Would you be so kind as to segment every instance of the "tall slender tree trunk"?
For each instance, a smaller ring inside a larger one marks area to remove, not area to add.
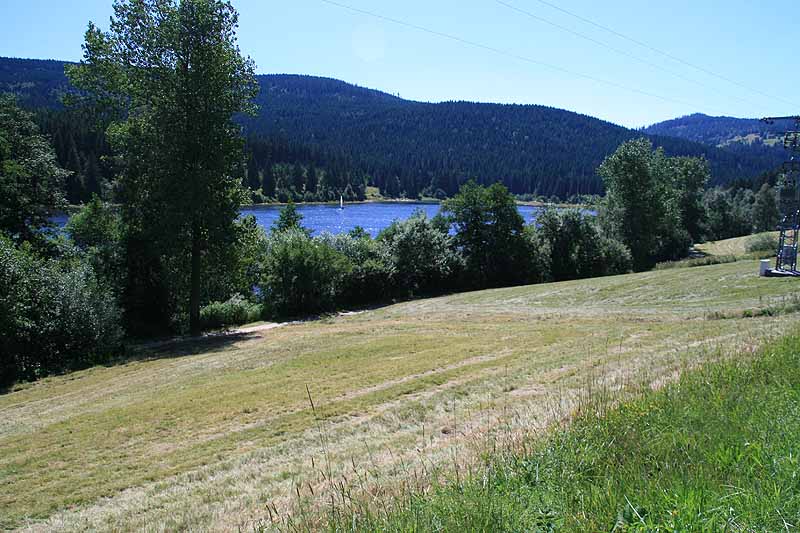
[[[194,221],[192,225],[191,271],[190,304],[190,334],[195,337],[201,333],[200,322],[200,290],[201,244],[200,227],[198,222]]]

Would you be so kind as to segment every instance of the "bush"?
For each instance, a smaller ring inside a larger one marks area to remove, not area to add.
[[[120,311],[111,292],[99,283],[91,266],[74,252],[58,260],[38,257],[26,245],[16,248],[7,238],[0,237],[0,365],[0,383],[8,384],[16,380],[33,380],[48,374],[71,370],[106,361],[111,354],[120,347],[122,332],[120,325]]]
[[[319,241],[332,248],[346,257],[350,265],[348,272],[343,282],[342,289],[339,295],[339,305],[361,305],[386,300],[396,293],[397,283],[396,272],[388,246],[383,242],[371,239],[369,235],[359,227],[349,234],[341,234],[333,235],[329,233],[325,233],[319,237]]]
[[[704,201],[707,217],[705,232],[707,240],[721,240],[750,234],[753,228],[753,193],[749,190],[742,190],[738,192],[728,191],[718,188],[714,188],[705,192]]]
[[[536,218],[536,226],[529,226],[528,231],[534,243],[534,248],[547,255],[547,263],[549,267],[550,278],[556,281],[619,274],[630,271],[632,265],[630,252],[622,243],[605,235],[602,231],[594,217],[587,215],[576,209],[561,211],[547,209]]]
[[[658,263],[654,269],[657,270],[664,270],[676,268],[688,268],[713,265],[731,263],[740,260],[740,258],[734,255],[708,255],[710,256],[699,257],[674,261],[670,261]]]
[[[258,284],[259,294],[268,313],[280,316],[290,316],[331,310],[335,308],[351,268],[350,263],[345,256],[323,241],[309,237],[301,228],[291,228],[284,231],[274,231],[266,241],[260,279]]]
[[[540,273],[531,271],[529,241],[524,234],[524,221],[517,208],[514,198],[502,184],[496,183],[486,188],[471,181],[463,185],[454,197],[442,202],[442,211],[447,221],[455,226],[454,245],[464,259],[466,276],[472,288],[500,287],[528,283],[541,277]]]
[[[762,233],[748,238],[745,244],[745,249],[747,253],[766,252],[776,253],[778,246],[778,238],[774,234],[768,233]]]
[[[224,302],[213,302],[201,309],[200,315],[201,325],[203,329],[216,329],[231,326],[245,324],[257,321],[261,318],[262,310],[262,305],[250,302],[240,294],[236,294],[228,300]]]
[[[378,240],[389,249],[394,272],[397,277],[399,288],[407,294],[425,293],[452,287],[463,268],[463,263],[460,257],[453,249],[450,236],[435,225],[435,221],[428,219],[424,212],[418,210],[412,217],[403,221],[395,221],[379,235]]]

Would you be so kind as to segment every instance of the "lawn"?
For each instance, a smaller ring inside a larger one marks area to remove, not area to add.
[[[206,341],[140,349],[137,359],[42,380],[0,397],[0,528],[73,531],[89,529],[149,530],[250,528],[253,520],[265,517],[267,504],[284,513],[299,495],[317,494],[327,482],[323,477],[367,470],[388,485],[409,475],[411,464],[443,465],[471,454],[499,428],[542,429],[568,412],[589,382],[612,388],[645,378],[657,383],[673,379],[679,371],[733,350],[747,353],[798,326],[800,313],[750,317],[738,312],[779,306],[795,292],[796,280],[757,277],[758,262],[751,260],[703,267],[665,270],[596,279],[474,292],[396,304],[378,309]]]

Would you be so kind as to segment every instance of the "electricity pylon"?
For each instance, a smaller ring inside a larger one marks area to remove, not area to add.
[[[783,139],[783,145],[791,157],[782,166],[783,180],[778,189],[780,207],[782,219],[777,229],[780,233],[775,268],[767,271],[766,275],[779,276],[800,276],[797,269],[798,235],[800,231],[800,160],[795,157],[800,154],[800,116],[787,116],[783,117],[767,117],[761,120],[768,124],[773,124],[777,121],[789,121],[793,123],[793,129],[785,131]]]

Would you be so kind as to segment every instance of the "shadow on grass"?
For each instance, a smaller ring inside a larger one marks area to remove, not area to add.
[[[257,338],[259,331],[247,331],[241,332],[232,331],[215,333],[196,337],[179,337],[133,343],[126,346],[124,354],[109,361],[103,365],[108,367],[123,364],[134,361],[140,361],[175,358],[203,353],[223,351],[237,343]]]

